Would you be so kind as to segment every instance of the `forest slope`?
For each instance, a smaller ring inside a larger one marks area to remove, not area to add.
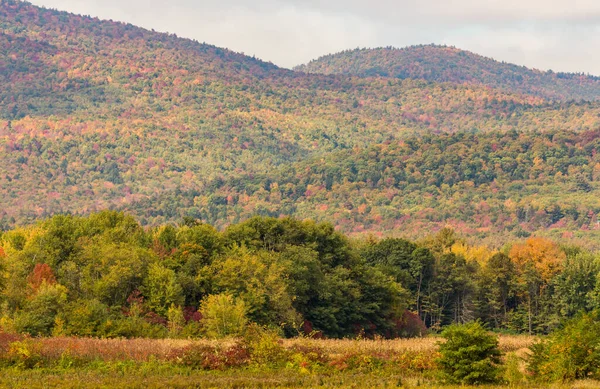
[[[189,205],[198,212],[197,217],[222,226],[245,219],[256,213],[273,216],[286,215],[335,222],[339,228],[347,232],[374,232],[401,231],[406,236],[417,237],[448,225],[468,235],[499,235],[507,232],[519,238],[544,229],[556,237],[573,237],[597,230],[600,208],[597,201],[600,172],[600,133],[596,131],[577,133],[552,132],[541,134],[510,131],[467,134],[424,135],[340,152],[282,167],[265,175],[243,175],[227,180],[220,179],[210,183],[198,193],[165,193],[131,210],[152,209],[146,216],[150,218],[156,213],[179,209],[175,204]]]
[[[328,55],[296,68],[296,70],[310,73],[354,75],[364,77],[378,76],[405,79],[420,79],[437,82],[448,82],[460,84],[485,85],[514,93],[533,95],[556,100],[598,100],[600,96],[600,78],[589,75],[549,71],[545,72],[495,60],[452,47],[429,45],[423,45],[398,49],[394,48],[360,49],[346,51],[336,54]]]
[[[255,176],[273,183],[296,179],[281,177],[288,165],[307,160],[319,167],[322,159],[331,160],[368,146],[399,141],[416,135],[467,132],[579,133],[595,130],[600,123],[600,108],[597,103],[556,103],[539,97],[508,93],[485,86],[396,79],[350,77],[343,75],[313,75],[285,70],[259,60],[216,47],[123,24],[39,8],[23,1],[0,0],[0,159],[0,201],[0,224],[5,227],[58,213],[84,214],[107,208],[127,209],[147,225],[178,221],[184,216],[209,219],[220,226],[253,214],[296,214],[321,219],[328,217],[346,231],[379,230],[378,223],[338,217],[337,213],[318,213],[321,208],[337,209],[337,200],[329,199],[308,213],[300,205],[284,208],[274,197],[259,201],[250,188],[244,211],[222,211],[230,202],[221,183]],[[347,192],[352,203],[369,200],[378,190],[368,186],[360,192]],[[396,226],[394,212],[384,217],[386,228]]]

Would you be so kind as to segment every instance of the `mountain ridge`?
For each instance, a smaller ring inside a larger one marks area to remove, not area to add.
[[[387,77],[403,79],[410,78],[438,82],[466,83],[480,85],[486,85],[514,93],[523,93],[561,101],[574,100],[596,100],[600,98],[600,77],[578,73],[542,71],[497,60],[451,46],[435,45],[418,45],[401,48],[387,47],[347,50],[334,54],[325,55],[306,64],[295,67],[296,71],[318,74],[340,74],[364,77]]]

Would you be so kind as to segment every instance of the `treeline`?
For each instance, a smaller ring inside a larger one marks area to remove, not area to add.
[[[532,238],[497,251],[467,244],[448,228],[419,242],[396,239],[351,240],[329,225],[284,218],[255,218],[219,231],[209,225],[188,218],[180,224],[145,229],[132,217],[113,211],[105,211],[88,217],[56,216],[32,226],[5,232],[1,238],[0,327],[5,330],[40,335],[68,335],[114,337],[200,336],[210,334],[206,328],[217,312],[237,315],[229,320],[241,323],[251,322],[278,329],[287,336],[315,332],[327,337],[366,336],[414,336],[424,333],[426,326],[436,331],[446,325],[479,319],[495,329],[537,333],[549,332],[565,317],[600,307],[600,260],[595,254],[540,238]]]

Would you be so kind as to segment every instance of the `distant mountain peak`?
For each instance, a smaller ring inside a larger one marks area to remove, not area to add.
[[[572,100],[600,100],[600,77],[582,74],[535,70],[513,64],[502,62],[451,46],[429,44],[401,48],[385,47],[370,49],[354,49],[324,56],[307,64],[296,67],[296,71],[319,74],[339,74],[363,77],[385,77],[403,79],[422,79],[427,81],[465,84],[484,85],[503,90],[507,92],[539,96],[547,99],[563,101]]]

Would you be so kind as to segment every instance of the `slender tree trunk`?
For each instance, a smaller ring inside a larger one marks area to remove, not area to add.
[[[417,291],[416,302],[417,313],[420,318],[421,316],[420,297],[420,294],[422,282],[422,273],[419,277],[418,287]]]
[[[529,295],[528,300],[528,319],[529,335],[532,335],[532,308],[531,295]]]

